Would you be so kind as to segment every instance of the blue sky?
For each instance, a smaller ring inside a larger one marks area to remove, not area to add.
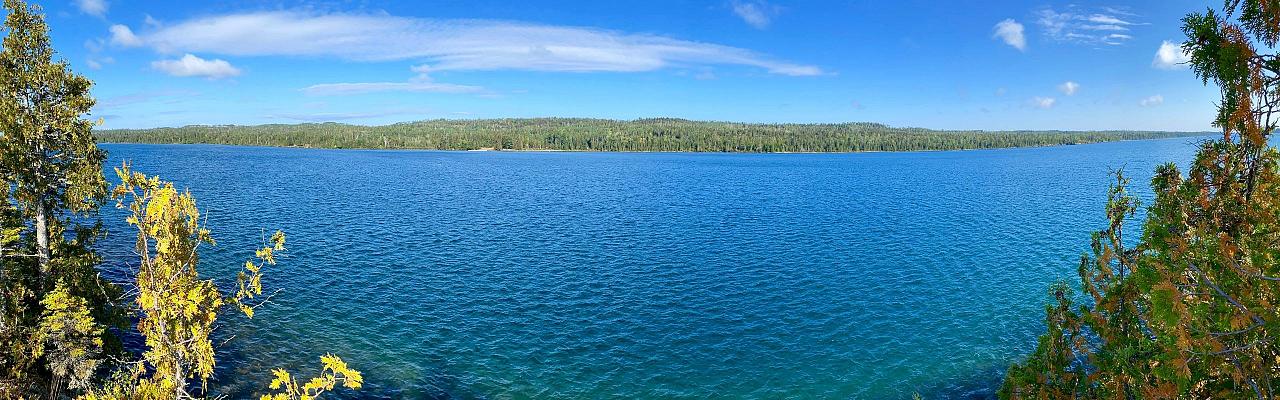
[[[1220,3],[1172,0],[1115,2],[917,1],[652,0],[648,1],[491,1],[487,0],[279,2],[240,1],[128,2],[121,0],[38,1],[47,14],[56,50],[78,71],[95,80],[95,116],[105,118],[107,128],[332,121],[362,124],[382,124],[423,119],[562,116],[624,119],[662,117],[753,122],[870,122],[944,129],[1112,129],[1209,130],[1217,90],[1203,85],[1180,63],[1180,16]]]

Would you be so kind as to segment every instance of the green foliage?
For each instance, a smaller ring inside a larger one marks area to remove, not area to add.
[[[203,383],[212,375],[214,364],[214,349],[210,336],[223,298],[212,280],[201,279],[198,274],[198,246],[203,243],[213,243],[208,230],[201,226],[200,214],[189,192],[178,192],[171,183],[130,171],[127,165],[115,170],[122,182],[112,190],[120,208],[127,207],[131,213],[126,221],[137,228],[136,252],[140,257],[136,285],[138,292],[136,303],[139,316],[138,328],[146,340],[147,350],[144,357],[156,376],[173,384],[182,398],[188,378],[197,378]]]
[[[7,32],[0,55],[0,94],[0,133],[0,169],[13,184],[11,195],[22,214],[35,220],[38,238],[37,251],[43,268],[50,259],[50,233],[44,225],[52,224],[66,212],[85,212],[96,210],[104,198],[106,185],[101,169],[105,154],[98,149],[91,131],[92,123],[79,117],[89,112],[95,102],[88,92],[93,82],[70,71],[65,61],[54,61],[46,25],[38,11],[19,0],[4,0],[8,15],[4,24]]]
[[[223,306],[232,302],[248,317],[252,318],[256,306],[247,302],[262,294],[262,271],[265,266],[275,265],[277,252],[285,251],[286,236],[277,230],[269,242],[255,252],[256,262],[247,260],[237,279],[239,288],[234,297],[225,298],[214,281],[200,278],[198,252],[200,244],[214,244],[209,230],[204,227],[194,199],[188,191],[179,192],[172,183],[135,172],[126,164],[115,170],[121,181],[112,192],[119,208],[127,208],[130,214],[125,221],[137,228],[135,253],[140,257],[136,283],[138,328],[146,343],[142,366],[125,373],[101,390],[93,392],[86,398],[103,399],[170,398],[177,399],[193,397],[188,390],[190,379],[199,380],[202,387],[212,375],[215,363],[215,350],[210,336]],[[276,370],[277,382],[273,382],[272,389],[284,389],[278,396],[283,399],[314,399],[341,380],[346,387],[358,389],[362,381],[361,373],[349,368],[339,357],[328,355],[321,358],[325,368],[320,376],[299,387],[284,370]]]
[[[1278,123],[1271,116],[1280,104],[1280,55],[1256,53],[1257,44],[1274,50],[1280,26],[1280,5],[1271,0],[1227,0],[1224,15],[1238,19],[1233,23],[1212,10],[1183,19],[1192,68],[1204,82],[1213,81],[1223,93],[1215,124],[1223,129],[1223,138],[1203,144],[1186,176],[1173,164],[1158,168],[1151,184],[1156,196],[1148,211],[1141,240],[1127,249],[1122,236],[1124,221],[1132,216],[1136,204],[1124,190],[1128,183],[1121,177],[1113,187],[1106,211],[1111,225],[1094,236],[1092,254],[1084,258],[1079,272],[1087,303],[1075,309],[1069,296],[1059,295],[1047,314],[1048,330],[1027,362],[1012,367],[1000,394],[1003,398],[1275,398],[1280,396],[1280,245],[1280,153],[1267,143]]]
[[[246,300],[251,300],[258,296],[262,295],[262,270],[266,265],[276,265],[275,253],[285,250],[284,244],[286,237],[282,231],[277,231],[270,237],[270,245],[262,247],[256,251],[255,256],[259,261],[255,263],[251,260],[245,262],[244,270],[237,275],[238,290],[233,300],[248,319],[253,317],[255,308],[260,305],[249,304]]]
[[[38,9],[17,0],[5,0],[4,40],[0,56],[0,181],[5,193],[0,198],[0,398],[67,396],[83,388],[106,354],[119,352],[119,341],[105,327],[123,324],[121,309],[115,305],[121,291],[100,278],[95,268],[101,260],[91,246],[102,235],[93,215],[105,198],[106,186],[100,167],[105,155],[95,145],[90,122],[80,119],[94,103],[88,92],[92,82],[70,71],[64,61],[55,61],[47,27]]]
[[[49,293],[41,302],[45,309],[35,336],[37,341],[45,346],[35,348],[46,357],[54,376],[58,379],[53,386],[51,393],[58,393],[63,382],[71,389],[81,390],[89,388],[90,380],[102,361],[100,357],[103,345],[102,335],[103,329],[91,316],[85,300],[70,294],[65,285],[59,285],[54,291]]]
[[[78,400],[175,400],[175,385],[172,381],[148,377],[145,367],[142,363],[134,363],[116,371],[100,386],[91,389],[85,394],[77,398]]]
[[[106,142],[151,143],[195,143],[326,148],[418,149],[463,150],[489,149],[508,150],[741,152],[840,152],[980,149],[1075,144],[1122,140],[1159,138],[1197,135],[1201,133],[1113,131],[1091,132],[1039,131],[939,131],[916,128],[894,128],[872,123],[816,124],[752,124],[721,122],[704,122],[665,118],[628,121],[564,118],[537,118],[533,119],[435,120],[372,127],[332,123],[312,124],[244,126],[193,126],[136,130],[107,130],[98,132],[99,139]]]
[[[360,372],[349,368],[346,363],[336,356],[330,354],[321,357],[323,369],[320,375],[309,380],[305,384],[301,384],[286,371],[282,369],[273,370],[274,378],[270,384],[270,388],[278,393],[262,396],[260,400],[311,400],[319,398],[324,392],[333,390],[340,381],[345,388],[358,389],[363,385],[363,378]]]
[[[5,14],[3,49],[0,53],[0,181],[6,194],[0,197],[0,399],[64,398],[158,400],[193,398],[191,380],[206,381],[213,373],[216,350],[210,338],[223,306],[233,302],[250,318],[262,297],[262,269],[276,263],[276,254],[284,249],[285,236],[278,231],[238,277],[239,289],[234,297],[225,298],[213,281],[199,276],[198,246],[213,242],[192,196],[157,178],[131,172],[127,165],[117,171],[122,181],[113,192],[119,206],[130,208],[129,223],[137,228],[135,247],[139,260],[131,308],[118,287],[102,280],[96,269],[102,260],[92,248],[103,233],[96,213],[108,194],[101,164],[105,156],[94,141],[91,122],[80,119],[94,104],[88,92],[92,82],[71,72],[64,61],[55,61],[43,15],[20,0],[4,0]],[[349,388],[359,388],[363,378],[336,356],[322,357],[326,369],[320,376],[301,386],[290,380],[282,393],[287,398],[312,398],[340,383]],[[128,362],[113,331],[125,328],[123,310],[130,307],[146,346],[139,360]]]

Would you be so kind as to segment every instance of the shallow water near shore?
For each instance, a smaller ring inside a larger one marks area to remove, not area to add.
[[[228,316],[217,337],[229,340],[210,391],[240,399],[262,394],[275,367],[308,377],[318,371],[320,354],[336,353],[365,374],[367,388],[346,396],[361,398],[909,398],[914,391],[930,397],[990,397],[1008,365],[1031,351],[1042,326],[1047,287],[1058,278],[1072,281],[1090,231],[1101,228],[1110,170],[1124,167],[1139,198],[1150,200],[1149,180],[1156,165],[1173,161],[1186,168],[1201,137],[1003,150],[845,154],[763,154],[472,152],[334,150],[194,145],[106,144],[109,168],[130,159],[135,169],[191,188],[219,244],[203,249],[202,272],[229,288],[236,272],[265,235],[278,228],[288,232],[288,257],[266,273],[265,288],[282,290],[251,320]],[[109,278],[124,280],[132,263],[130,233],[119,210],[103,209],[110,235],[103,245]]]

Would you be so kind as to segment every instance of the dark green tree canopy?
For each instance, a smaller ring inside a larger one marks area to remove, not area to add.
[[[94,123],[80,118],[91,111],[94,101],[89,92],[93,82],[71,71],[65,61],[54,61],[46,25],[36,9],[17,0],[5,0],[9,14],[5,22],[6,34],[0,59],[0,90],[11,95],[0,97],[0,130],[3,134],[3,171],[18,183],[14,193],[24,207],[62,208],[78,212],[94,210],[105,198],[106,186],[101,167],[106,155],[96,147],[91,130]]]

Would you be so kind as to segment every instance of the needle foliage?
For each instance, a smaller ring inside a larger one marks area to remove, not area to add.
[[[1093,249],[1082,257],[1079,269],[1081,296],[1076,297],[1065,283],[1053,287],[1054,303],[1046,308],[1047,331],[1028,360],[1010,369],[1000,394],[1001,398],[1234,399],[1272,399],[1280,397],[1280,169],[1280,154],[1268,144],[1280,115],[1274,114],[1280,101],[1280,55],[1273,53],[1280,35],[1280,3],[1275,0],[1227,0],[1221,9],[1187,15],[1183,20],[1189,64],[1199,78],[1222,89],[1215,125],[1223,130],[1221,138],[1203,143],[1186,174],[1173,164],[1159,167],[1151,183],[1155,195],[1137,242],[1124,239],[1124,225],[1140,205],[1126,191],[1128,181],[1118,174],[1106,207],[1110,225],[1093,235]]]

